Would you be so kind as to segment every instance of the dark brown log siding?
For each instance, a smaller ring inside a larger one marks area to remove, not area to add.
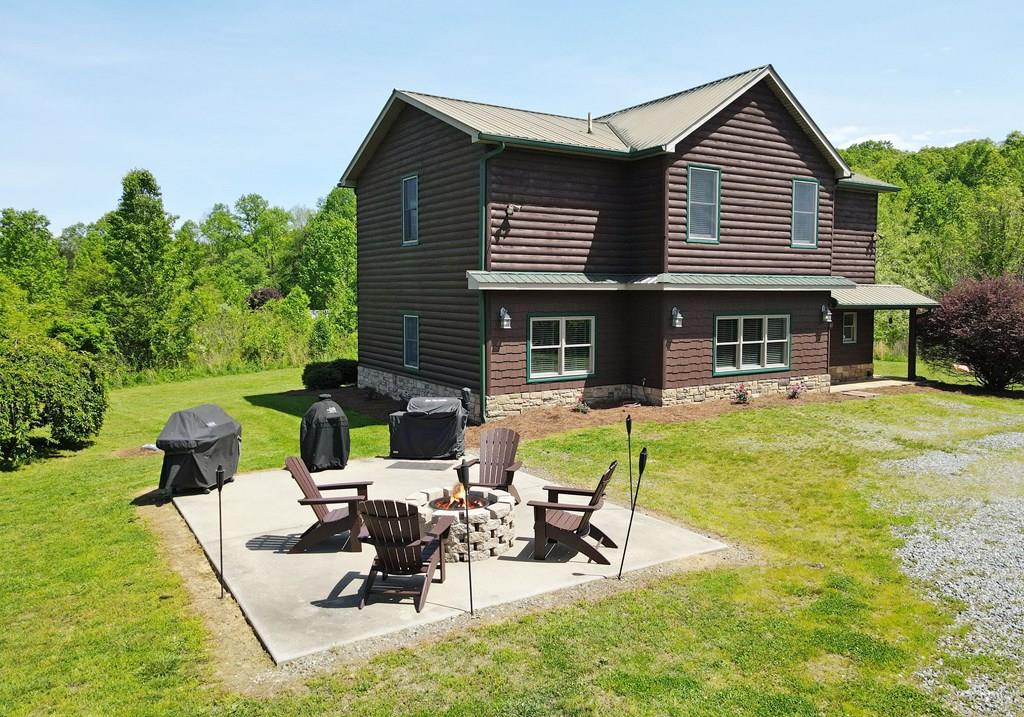
[[[488,395],[527,391],[536,391],[629,383],[631,379],[630,360],[634,347],[631,342],[634,331],[628,298],[619,292],[567,292],[522,291],[518,292],[488,292],[487,317]],[[596,320],[595,372],[591,377],[584,379],[527,383],[527,351],[529,316],[542,313],[564,315],[594,316]],[[501,330],[498,319],[499,308],[505,306],[512,315],[512,329]]]
[[[775,273],[829,275],[833,217],[834,169],[765,83],[759,83],[682,142],[667,168],[667,270],[677,272]],[[690,162],[721,167],[721,207],[720,244],[686,243],[687,167]],[[818,249],[791,248],[792,179],[801,177],[816,178],[819,182]]]
[[[839,190],[836,196],[836,208],[834,237],[832,253],[832,273],[852,280],[858,283],[875,283],[875,235],[877,224],[877,194],[866,192]]]
[[[489,265],[490,270],[605,272],[660,271],[663,233],[663,166],[660,159],[627,162],[509,149],[488,161],[488,189],[490,222]],[[517,208],[510,217],[505,210],[510,204]]]
[[[833,310],[833,325],[831,333],[830,365],[835,366],[873,363],[873,328],[874,312],[870,310],[864,310],[856,311],[857,317],[857,342],[852,344],[844,344],[842,339],[843,309],[839,308]]]
[[[484,148],[472,144],[464,133],[408,106],[402,111],[358,182],[359,316],[359,355],[361,363],[375,368],[413,375],[447,385],[479,387],[479,326],[477,293],[467,290],[466,270],[479,265],[479,160]],[[419,179],[419,246],[402,246],[401,177],[417,172]],[[415,372],[403,367],[402,313],[420,314],[420,370]]]
[[[764,376],[801,376],[828,373],[828,327],[821,319],[821,306],[829,301],[830,294],[816,292],[781,294],[737,292],[680,292],[666,294],[662,297],[664,314],[675,304],[686,314],[683,328],[666,328],[664,338],[665,388],[732,382],[748,377],[752,380]],[[790,370],[747,374],[713,376],[712,352],[715,316],[724,315],[790,314],[791,339]]]

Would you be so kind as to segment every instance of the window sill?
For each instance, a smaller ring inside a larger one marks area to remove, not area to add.
[[[716,245],[720,243],[720,239],[716,238],[702,238],[686,237],[686,243],[699,244],[716,244]]]
[[[596,374],[592,372],[591,373],[538,377],[527,377],[527,384],[534,383],[568,382],[583,380],[593,377]]]
[[[785,372],[790,370],[790,366],[783,366],[749,369],[723,370],[713,369],[712,377],[722,377],[742,375]]]

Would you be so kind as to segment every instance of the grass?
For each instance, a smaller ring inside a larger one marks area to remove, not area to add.
[[[763,562],[664,578],[633,592],[486,626],[438,642],[398,650],[308,681],[308,689],[264,699],[226,693],[215,683],[206,634],[190,607],[179,579],[161,560],[155,539],[138,520],[131,498],[157,481],[160,457],[119,458],[118,451],[152,441],[170,411],[201,402],[217,402],[244,424],[242,470],[278,466],[297,443],[298,419],[309,398],[274,395],[298,386],[298,371],[292,369],[114,391],[106,426],[93,447],[0,475],[0,536],[9,548],[0,555],[0,624],[0,706],[9,714],[303,715],[307,714],[426,715],[897,715],[946,714],[941,705],[915,688],[910,674],[938,657],[936,642],[950,617],[925,600],[897,569],[890,527],[896,518],[873,506],[873,495],[914,490],[879,472],[878,461],[994,432],[1024,429],[1024,404],[1009,399],[955,396],[975,407],[970,422],[926,392],[865,401],[809,404],[796,401],[779,408],[751,409],[687,424],[635,424],[634,446],[648,445],[651,458],[641,497],[642,506],[756,550]],[[570,481],[591,484],[611,458],[624,458],[623,431],[612,425],[524,443],[523,458]],[[386,428],[352,415],[352,456],[378,455],[386,448]],[[624,466],[612,486],[613,498],[623,502],[629,486]]]
[[[939,366],[934,366],[918,359],[917,368],[918,378],[956,385],[962,385],[977,386],[978,384],[971,375],[959,372],[953,372]],[[906,378],[908,371],[907,359],[893,361],[874,359],[874,372],[876,376],[885,377]]]

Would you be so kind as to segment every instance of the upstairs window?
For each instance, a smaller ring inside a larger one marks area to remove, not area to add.
[[[413,175],[402,179],[402,245],[413,245],[418,244],[418,176]]]
[[[692,165],[688,166],[687,189],[687,241],[693,242],[714,243],[719,242],[720,190],[720,170],[716,168]]]
[[[794,179],[792,193],[792,212],[791,245],[795,247],[817,247],[818,195],[818,181]]]
[[[530,319],[530,338],[528,362],[528,380],[541,380],[565,377],[586,377],[594,372],[594,317],[545,317]]]
[[[790,337],[788,315],[769,315],[765,316],[746,316],[720,317],[716,319],[714,361],[714,374],[750,372],[788,368]]]
[[[844,312],[842,316],[842,340],[844,344],[853,344],[857,342],[857,314],[854,312]]]
[[[406,368],[419,369],[420,351],[419,326],[419,316],[415,315],[403,315],[403,363]]]

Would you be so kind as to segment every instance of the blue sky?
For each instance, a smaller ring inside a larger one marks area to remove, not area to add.
[[[0,207],[35,208],[48,215],[55,231],[77,221],[93,221],[116,204],[121,176],[135,166],[152,170],[163,187],[166,209],[185,218],[200,218],[215,201],[232,202],[243,193],[258,192],[280,206],[311,205],[335,183],[393,87],[579,116],[604,113],[771,61],[827,135],[839,146],[867,137],[886,138],[907,149],[986,136],[1000,141],[1011,129],[1024,129],[1024,10],[1020,3],[611,3],[593,2],[355,3],[57,3],[0,1]]]

